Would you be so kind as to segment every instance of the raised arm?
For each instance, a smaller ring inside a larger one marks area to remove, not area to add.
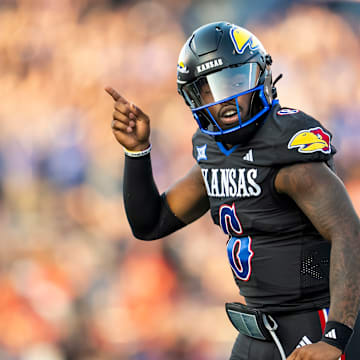
[[[209,205],[200,169],[197,164],[189,171],[187,175],[174,184],[166,193],[160,195],[153,177],[150,155],[150,118],[136,106],[131,104],[112,88],[105,88],[115,101],[112,124],[112,128],[116,139],[125,149],[124,183],[123,192],[126,214],[133,233],[137,238],[145,240],[154,240],[165,236],[177,230],[201,216],[209,209]]]
[[[358,312],[360,300],[360,222],[345,188],[340,179],[323,163],[314,163],[298,164],[280,169],[274,185],[278,191],[289,195],[297,204],[307,216],[323,237],[330,241],[332,245],[330,263],[330,292],[331,300],[329,314],[329,321],[336,321],[353,329]],[[294,359],[300,353],[319,351],[320,358],[314,353],[313,357],[304,357],[304,359],[332,359],[331,355],[327,358],[323,351],[329,350],[334,353],[333,358],[337,359],[339,355],[337,348],[330,349],[328,344],[319,343],[312,346],[297,349],[288,359]]]

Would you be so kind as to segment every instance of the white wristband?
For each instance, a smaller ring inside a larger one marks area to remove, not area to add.
[[[129,150],[124,147],[123,148],[126,155],[130,157],[141,157],[146,155],[149,154],[152,148],[152,146],[150,143],[149,147],[144,150],[140,151],[135,151]]]

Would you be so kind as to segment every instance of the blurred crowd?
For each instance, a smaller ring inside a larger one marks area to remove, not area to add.
[[[212,224],[208,214],[192,225],[160,241],[150,242],[135,241],[129,229],[122,203],[122,181],[123,151],[113,138],[110,127],[113,101],[103,90],[109,84],[149,114],[152,122],[152,155],[155,178],[161,192],[192,166],[191,139],[197,125],[176,90],[176,64],[180,48],[192,30],[209,21],[224,20],[219,14],[250,29],[258,36],[274,59],[273,74],[283,73],[284,77],[278,84],[280,104],[301,109],[319,119],[333,134],[337,149],[336,166],[360,215],[360,124],[358,117],[360,108],[359,21],[354,22],[324,6],[292,1],[285,10],[282,1],[268,1],[271,6],[266,17],[250,17],[258,11],[253,7],[245,18],[246,2],[225,1],[221,12],[214,1],[168,0],[139,1],[81,0],[1,0],[0,5],[0,214],[0,359],[5,360],[109,360],[120,359],[143,360],[221,360],[228,356],[236,334],[225,315],[224,302],[241,300],[226,261],[225,236]]]

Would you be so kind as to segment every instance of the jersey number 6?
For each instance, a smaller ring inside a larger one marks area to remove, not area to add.
[[[236,277],[243,281],[248,281],[251,274],[251,261],[254,254],[251,248],[252,240],[250,236],[240,236],[243,232],[241,224],[236,213],[235,204],[233,203],[231,207],[225,204],[220,207],[219,212],[220,225],[225,234],[230,236],[227,246],[227,252],[230,265]],[[235,236],[231,235],[235,233]]]

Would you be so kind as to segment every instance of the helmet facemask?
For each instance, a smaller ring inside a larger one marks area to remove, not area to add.
[[[205,133],[212,135],[223,135],[237,130],[252,123],[269,110],[269,105],[264,93],[264,85],[259,85],[261,68],[257,63],[247,63],[237,66],[232,66],[199,78],[183,87],[183,95],[190,106],[193,114],[201,130]]]

